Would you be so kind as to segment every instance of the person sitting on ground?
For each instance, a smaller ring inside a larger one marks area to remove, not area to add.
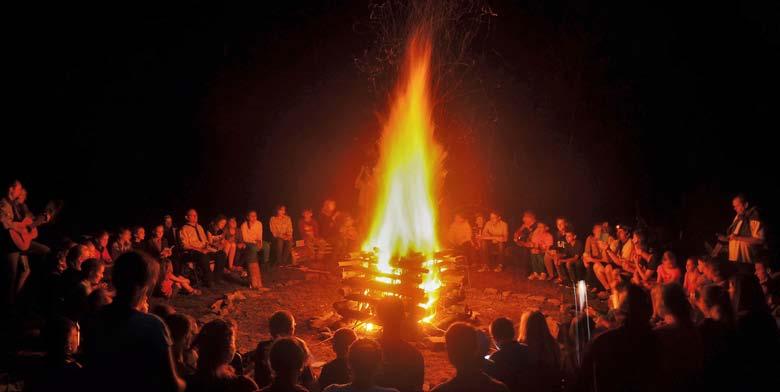
[[[551,334],[545,316],[539,311],[526,311],[521,318],[519,329],[519,341],[528,347],[528,365],[527,369],[529,376],[525,390],[536,391],[556,391],[561,389],[561,354],[558,344]]]
[[[510,391],[524,391],[527,387],[525,382],[529,376],[526,372],[528,364],[528,347],[516,340],[514,325],[510,319],[502,317],[494,320],[490,326],[490,333],[498,351],[494,352],[489,358],[493,363],[487,374],[499,381],[505,384]]]
[[[198,296],[202,294],[201,290],[192,287],[190,280],[186,277],[174,274],[173,265],[169,260],[164,260],[160,265],[160,278],[158,284],[158,294],[165,298],[171,298],[177,290],[186,295],[191,295]]]
[[[320,236],[328,242],[329,244],[334,245],[338,236],[338,228],[336,225],[336,221],[340,214],[337,210],[337,206],[335,200],[327,199],[324,202],[317,219],[318,221],[318,227],[320,232]]]
[[[579,281],[585,279],[584,266],[581,259],[584,251],[582,242],[577,239],[577,235],[569,229],[564,235],[564,242],[562,246],[556,250],[556,265],[559,274],[558,281],[559,284],[570,284],[572,288]]]
[[[82,263],[81,270],[83,278],[75,285],[70,288],[65,300],[66,312],[67,317],[76,322],[80,321],[88,309],[88,298],[91,293],[98,288],[103,287],[105,288],[105,284],[101,285],[105,268],[101,261],[94,259],[88,259]]]
[[[105,264],[103,265],[109,266],[112,264],[113,260],[110,253],[109,246],[109,242],[110,236],[108,231],[100,231],[94,238],[94,243],[98,256],[97,258]]]
[[[683,286],[689,299],[695,298],[696,292],[698,288],[699,274],[697,269],[695,257],[689,257],[686,261],[685,269],[686,269],[685,273]]]
[[[334,251],[337,256],[341,256],[353,251],[357,250],[357,245],[356,243],[358,235],[354,219],[350,214],[343,214],[339,220],[339,240],[335,250]]]
[[[530,280],[549,280],[555,277],[548,275],[545,257],[553,244],[553,238],[549,231],[548,226],[541,222],[537,224],[536,229],[531,236],[530,240],[533,246],[530,250],[530,258],[532,273],[528,278]]]
[[[445,335],[446,347],[449,361],[456,368],[456,376],[432,389],[431,392],[458,392],[481,391],[487,392],[498,391],[510,391],[505,385],[482,372],[479,365],[477,350],[477,333],[473,326],[462,322],[456,322],[449,327]]]
[[[227,258],[226,254],[221,250],[211,246],[205,231],[202,226],[198,224],[198,215],[196,210],[192,209],[187,211],[186,217],[187,223],[179,230],[180,238],[180,242],[184,251],[188,253],[191,258],[193,258],[197,267],[205,279],[203,283],[205,287],[210,287],[215,283],[221,282]],[[215,263],[213,273],[209,264],[212,259]]]
[[[377,342],[371,339],[364,338],[356,341],[349,346],[348,353],[348,369],[349,373],[344,378],[348,381],[337,384],[333,384],[325,388],[323,392],[398,392],[398,389],[380,387],[376,383],[376,375],[382,362],[382,353],[381,348]],[[352,381],[350,384],[350,372]]]
[[[679,284],[682,277],[682,272],[678,265],[676,256],[670,250],[663,253],[661,265],[657,269],[657,283],[662,285]]]
[[[269,228],[273,237],[273,252],[275,255],[275,263],[277,266],[287,263],[290,256],[293,244],[293,230],[291,218],[286,214],[286,206],[282,205],[279,205],[276,210],[276,215],[270,218],[269,223]]]
[[[468,259],[473,258],[472,233],[472,228],[468,221],[459,213],[454,215],[454,218],[448,230],[447,239],[451,247],[459,252]]]
[[[146,238],[145,234],[146,234],[144,227],[138,226],[134,228],[132,235],[132,240],[131,245],[134,250],[146,251]]]
[[[301,217],[298,221],[297,229],[299,238],[304,241],[304,244],[307,249],[308,256],[312,258],[316,257],[316,245],[320,239],[319,234],[319,229],[317,221],[314,219],[312,210],[307,208],[303,210]]]
[[[762,375],[770,374],[780,368],[780,358],[777,354],[780,350],[780,334],[777,323],[770,313],[769,308],[759,282],[754,274],[737,274],[729,280],[728,290],[735,313],[737,340],[737,351],[734,357],[739,359],[738,367],[739,377],[744,383],[744,390],[756,390],[763,385]]]
[[[310,355],[304,342],[295,336],[295,321],[293,315],[289,312],[285,310],[274,312],[268,319],[268,326],[271,339],[269,340],[260,341],[256,347],[254,360],[255,366],[254,378],[258,386],[265,387],[271,384],[272,378],[271,367],[269,361],[269,355],[270,349],[274,341],[280,338],[294,338],[302,348],[305,354],[305,365],[300,374],[300,378],[298,383],[310,390],[313,385],[315,380],[311,369],[308,363]]]
[[[237,270],[241,270],[241,266],[235,265],[236,258],[239,247],[239,232],[237,220],[235,217],[228,218],[225,230],[225,235],[227,258],[227,269],[230,271]],[[245,247],[242,243],[241,245],[241,250]]]
[[[158,225],[153,229],[151,237],[147,241],[145,251],[150,255],[162,263],[164,259],[170,261],[169,259],[172,255],[172,249],[169,245],[164,235],[164,228],[162,225]]]
[[[604,292],[608,286],[608,282],[605,275],[596,274],[596,270],[603,271],[603,268],[608,261],[604,251],[604,247],[600,246],[601,239],[603,231],[603,227],[601,223],[593,225],[592,234],[588,236],[585,243],[585,247],[583,255],[583,265],[586,269],[586,283],[591,288],[591,293]]]
[[[402,392],[410,392],[421,391],[424,379],[424,360],[420,351],[411,344],[402,339],[402,326],[406,320],[404,306],[401,300],[395,297],[384,297],[377,306],[377,316],[382,326],[382,333],[378,341],[382,349],[383,363],[377,379],[377,384],[384,387],[395,388]]]
[[[703,390],[737,390],[737,382],[734,374],[731,370],[735,347],[735,323],[733,309],[727,291],[718,285],[708,285],[699,289],[696,293],[696,305],[704,317],[698,324],[697,328],[702,339],[703,357]]]
[[[24,390],[28,392],[43,392],[59,390],[79,390],[84,382],[88,380],[84,379],[84,371],[81,364],[74,357],[78,350],[79,342],[79,331],[77,323],[65,318],[53,318],[45,323],[42,333],[46,351],[44,367],[32,377],[26,380]]]
[[[300,343],[297,339],[289,337],[284,337],[278,339],[273,342],[269,350],[269,362],[273,372],[273,380],[269,385],[261,389],[261,392],[308,392],[308,389],[299,384],[300,377],[306,361],[307,355],[301,347]]]
[[[224,215],[220,214],[216,216],[214,220],[209,223],[208,228],[206,232],[210,246],[224,253],[227,261],[227,256],[231,251],[230,247],[225,239],[227,223],[227,219]]]
[[[196,320],[192,317],[188,315],[180,313],[175,313],[168,316],[164,319],[169,329],[173,343],[172,348],[173,356],[178,374],[183,377],[188,377],[194,375],[196,370],[197,355],[192,347],[194,339],[198,334],[198,328]]]
[[[778,279],[780,276],[780,274],[775,273],[769,268],[769,264],[763,259],[759,259],[754,262],[754,273],[758,280],[760,284],[765,295],[767,295],[769,282],[774,279]]]
[[[133,249],[132,242],[132,235],[130,229],[126,228],[120,228],[117,235],[117,239],[113,242],[111,246],[110,253],[112,260],[116,260],[119,256]]]
[[[353,330],[348,328],[340,328],[334,334],[332,338],[332,344],[333,350],[336,354],[336,358],[324,365],[317,381],[320,391],[333,384],[347,384],[350,380],[350,371],[347,359],[347,355],[351,344],[357,340],[357,336]]]
[[[489,220],[486,222],[482,231],[481,239],[483,243],[484,260],[489,264],[480,269],[480,273],[486,271],[488,267],[493,268],[493,272],[501,272],[504,267],[504,255],[506,243],[508,239],[508,227],[506,222],[502,220],[500,214],[496,211],[491,211]],[[493,257],[495,254],[495,263]]]
[[[235,325],[232,321],[221,319],[216,319],[205,324],[193,342],[193,346],[197,348],[198,352],[197,369],[194,374],[187,378],[187,392],[208,392],[212,391],[231,392],[253,392],[258,390],[258,386],[249,377],[238,375],[230,364],[236,352],[236,345],[235,340],[237,331]]]
[[[636,391],[657,391],[656,378],[660,356],[656,349],[656,339],[649,321],[652,314],[652,305],[648,293],[641,287],[632,284],[627,286],[620,303],[621,325],[615,329],[609,330],[595,337],[586,352],[573,391],[621,391],[630,386]]]
[[[114,263],[112,282],[116,290],[116,296],[113,302],[100,310],[83,329],[83,359],[91,381],[87,389],[104,390],[134,391],[151,390],[182,391],[185,385],[176,373],[171,348],[172,342],[166,325],[159,317],[137,310],[147,306],[147,298],[153,288],[158,266],[151,258],[138,252],[128,252],[119,257]]]
[[[262,265],[267,266],[270,256],[270,247],[263,242],[263,229],[261,221],[258,219],[256,211],[250,210],[246,216],[246,220],[240,225],[240,238],[246,249],[242,255],[242,264],[247,265],[250,263],[256,263],[260,262],[259,256],[261,251],[263,252]]]
[[[664,353],[664,359],[659,362],[660,370],[657,381],[661,384],[661,390],[675,390],[682,391],[693,390],[698,387],[703,367],[703,351],[701,338],[693,322],[690,303],[684,289],[676,281],[662,286],[660,313],[664,320],[664,325],[655,329],[660,352]]]

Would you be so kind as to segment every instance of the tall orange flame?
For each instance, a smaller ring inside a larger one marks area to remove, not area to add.
[[[437,184],[442,172],[441,164],[443,153],[441,146],[435,142],[430,89],[430,67],[432,47],[430,35],[422,30],[411,36],[406,52],[405,67],[396,88],[389,115],[383,129],[380,141],[380,156],[376,171],[378,184],[377,199],[368,237],[363,246],[366,251],[378,250],[379,268],[382,272],[394,273],[389,261],[392,256],[405,256],[412,252],[419,252],[431,257],[439,248],[436,232],[436,216]],[[427,292],[428,300],[422,307],[432,312],[431,306],[436,301],[441,284],[433,260],[427,263],[430,271],[419,286]]]

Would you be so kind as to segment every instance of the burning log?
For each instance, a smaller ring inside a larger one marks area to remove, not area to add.
[[[353,277],[342,280],[342,283],[350,287],[355,288],[372,290],[380,292],[402,295],[421,302],[425,302],[426,296],[424,290],[414,285],[410,285],[405,283],[397,284],[381,282],[373,279],[368,279],[356,277]]]
[[[386,278],[394,280],[400,280],[404,282],[410,283],[414,283],[418,284],[422,283],[422,278],[418,275],[410,273],[398,274],[386,273],[378,271],[377,270],[363,267],[352,266],[343,268],[344,273],[353,273],[370,277],[378,278]]]

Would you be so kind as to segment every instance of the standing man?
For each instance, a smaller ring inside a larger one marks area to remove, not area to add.
[[[205,287],[211,287],[216,282],[220,282],[227,260],[227,256],[222,250],[218,250],[210,246],[205,231],[202,226],[198,224],[198,215],[195,209],[189,209],[185,217],[187,223],[180,229],[180,240],[183,250],[188,253],[190,257],[194,259],[197,267],[202,273]],[[209,266],[211,260],[215,261],[214,271],[212,272]]]
[[[489,220],[485,224],[482,234],[482,239],[484,243],[485,260],[491,265],[492,254],[496,253],[496,265],[493,272],[501,272],[503,269],[505,246],[508,238],[508,225],[496,211],[492,211],[489,216]],[[484,267],[479,272],[483,272],[488,268]],[[490,265],[491,269],[494,266]]]
[[[273,245],[276,258],[275,264],[280,265],[286,262],[291,252],[293,244],[293,230],[291,218],[286,213],[286,206],[280,205],[276,211],[276,215],[270,218],[269,227],[274,239]]]
[[[736,215],[732,223],[729,227],[727,236],[719,238],[723,241],[728,241],[728,259],[733,262],[750,263],[754,261],[756,254],[760,251],[760,247],[764,244],[764,229],[757,210],[756,206],[751,206],[745,196],[741,194],[734,197],[732,201],[732,205],[736,213]]]

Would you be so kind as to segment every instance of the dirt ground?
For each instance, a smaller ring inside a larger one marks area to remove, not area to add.
[[[298,336],[306,341],[314,357],[312,362],[317,374],[321,364],[334,358],[329,342],[321,341],[318,331],[310,328],[307,321],[332,310],[332,304],[340,298],[337,291],[340,286],[337,275],[313,275],[294,270],[278,270],[273,273],[264,275],[264,286],[272,288],[270,292],[249,291],[235,284],[206,292],[200,297],[177,296],[168,302],[179,312],[187,313],[202,321],[207,321],[216,317],[208,308],[225,293],[240,290],[247,300],[241,300],[227,316],[237,322],[239,352],[244,353],[254,350],[258,341],[269,338],[266,318],[275,311],[285,309],[291,311],[296,317]],[[471,280],[464,303],[477,313],[477,327],[486,330],[491,320],[497,317],[506,316],[517,322],[524,311],[531,308],[541,309],[547,316],[556,321],[561,319],[560,303],[571,304],[573,296],[570,289],[561,287],[548,282],[530,282],[524,279],[513,279],[508,272],[497,273],[471,273]],[[443,351],[432,351],[421,342],[417,344],[425,358],[425,383],[427,389],[440,383],[454,374]]]

